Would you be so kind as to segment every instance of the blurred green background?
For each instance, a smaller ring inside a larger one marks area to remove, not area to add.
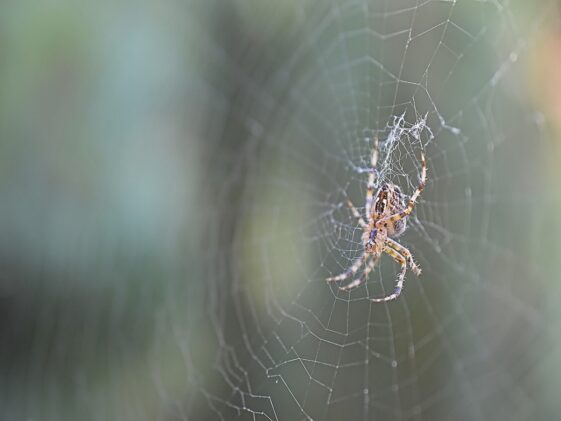
[[[330,1],[86,2],[51,0],[40,2],[3,1],[0,10],[0,420],[350,419],[481,420],[558,419],[561,382],[560,286],[560,226],[561,36],[559,2],[445,1]],[[377,306],[366,299],[392,286],[396,270],[389,259],[375,271],[366,288],[343,294],[323,279],[345,269],[360,252],[359,229],[341,204],[348,196],[361,205],[372,137],[377,133],[383,143],[401,114],[407,131],[381,174],[411,191],[415,188],[420,141],[427,150],[429,183],[403,240],[424,269],[420,280],[408,273],[403,297],[393,303]],[[415,139],[411,126],[426,116],[426,126]]]

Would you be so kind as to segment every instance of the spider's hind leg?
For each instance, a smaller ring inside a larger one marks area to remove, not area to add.
[[[375,183],[376,175],[376,169],[378,157],[378,139],[379,138],[375,137],[373,143],[371,158],[369,176],[368,174],[367,190],[365,206],[365,211],[368,222],[371,223],[372,219],[371,211],[373,200],[373,195]]]
[[[360,213],[356,208],[353,203],[349,200],[347,200],[347,205],[353,215],[357,220],[360,226],[364,229],[368,228],[368,225],[364,220],[360,214]]]

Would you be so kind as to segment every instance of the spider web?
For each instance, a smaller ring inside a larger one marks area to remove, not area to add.
[[[223,5],[210,11],[223,35],[209,35],[206,102],[211,119],[204,131],[212,170],[205,184],[209,208],[204,283],[192,287],[189,304],[194,321],[185,334],[189,381],[200,390],[178,413],[200,419],[415,419],[526,419],[544,414],[534,373],[550,333],[543,293],[550,280],[539,258],[548,254],[540,239],[548,232],[541,224],[548,201],[545,190],[547,179],[538,166],[547,150],[543,118],[527,106],[520,83],[521,62],[537,32],[553,10],[551,1],[528,6],[506,1],[387,1],[311,2]],[[361,229],[344,203],[350,198],[362,214],[373,139],[378,137],[380,154],[376,171],[376,186],[391,180],[410,196],[419,183],[421,149],[427,153],[428,182],[398,242],[409,248],[424,272],[418,277],[408,270],[403,292],[396,301],[380,305],[369,300],[393,290],[399,268],[388,255],[382,257],[365,284],[350,292],[339,291],[337,283],[325,283],[325,278],[345,271],[362,252]]]

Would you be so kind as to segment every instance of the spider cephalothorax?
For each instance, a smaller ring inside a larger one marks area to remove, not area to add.
[[[340,289],[348,290],[358,286],[364,282],[378,260],[384,252],[388,254],[401,265],[401,270],[393,293],[381,298],[371,299],[375,302],[389,301],[398,297],[401,292],[408,263],[412,271],[420,276],[421,270],[415,262],[409,250],[393,239],[403,233],[406,228],[407,218],[411,213],[419,196],[423,190],[426,182],[426,162],[424,153],[421,153],[421,175],[419,185],[407,204],[404,196],[399,187],[391,183],[386,183],[381,186],[374,197],[375,170],[378,153],[378,142],[376,139],[373,145],[366,197],[365,214],[367,221],[365,221],[359,212],[349,199],[347,205],[363,230],[362,241],[364,251],[348,270],[341,274],[334,277],[327,278],[327,281],[337,281],[346,279],[355,274],[364,262],[365,268],[361,276]]]

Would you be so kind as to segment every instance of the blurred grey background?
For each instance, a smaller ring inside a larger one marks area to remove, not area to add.
[[[0,4],[0,420],[253,420],[338,419],[489,420],[558,419],[561,382],[560,287],[560,223],[561,17],[558,1],[331,1],[85,2],[54,0],[33,3],[10,1]],[[410,248],[424,271],[420,279],[408,272],[404,294],[396,302],[378,305],[367,300],[393,287],[397,267],[386,257],[364,286],[348,294],[323,280],[346,269],[361,251],[360,229],[342,204],[348,197],[362,207],[372,138],[377,135],[383,147],[380,180],[393,180],[411,194],[417,183],[419,149],[427,149],[429,183],[400,242]],[[404,129],[393,150],[387,136]]]

